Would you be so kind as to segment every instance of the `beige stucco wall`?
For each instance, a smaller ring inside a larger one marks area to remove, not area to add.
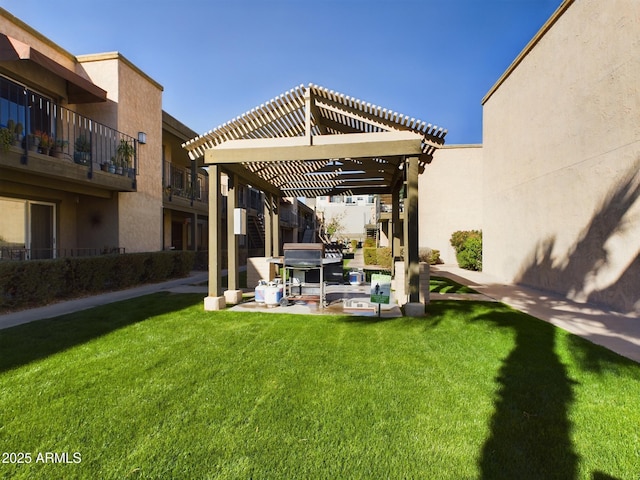
[[[580,0],[575,2],[565,2],[545,28],[550,27],[526,55],[519,57],[517,66],[485,97],[483,145],[484,171],[484,270],[507,281],[516,281],[565,294],[575,300],[602,303],[624,311],[640,310],[640,291],[637,280],[640,276],[640,193],[638,171],[640,156],[640,56],[640,2],[625,0]]]
[[[82,66],[76,61],[76,57],[4,9],[0,8],[0,18],[1,32],[6,35],[28,45],[68,69],[85,78],[89,78]],[[4,64],[3,68],[11,72],[15,80],[28,79],[32,84],[35,77],[40,91],[53,97],[62,99],[64,104],[66,100],[66,81],[41,68],[35,66],[28,62],[14,62]]]
[[[109,103],[117,104],[117,117],[114,123],[119,131],[136,138],[141,130],[147,134],[147,144],[138,145],[138,161],[137,192],[118,194],[119,246],[128,252],[155,251],[162,249],[163,214],[162,209],[162,87],[134,66],[124,57],[118,53],[97,54],[77,57],[95,84],[109,92]]]
[[[483,148],[479,145],[451,145],[437,150],[433,160],[419,177],[419,246],[440,250],[442,260],[446,263],[456,263],[455,251],[450,244],[451,234],[458,230],[481,230],[483,221],[482,200]]]

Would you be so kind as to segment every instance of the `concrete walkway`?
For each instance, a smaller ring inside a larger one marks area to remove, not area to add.
[[[512,307],[607,348],[636,362],[640,362],[640,316],[632,314],[624,314],[600,308],[593,305],[578,303],[556,295],[516,285],[507,285],[484,273],[464,270],[452,265],[436,265],[431,268],[431,276],[442,276],[468,286],[479,292],[482,296],[468,295],[468,299],[482,299],[502,302]],[[430,295],[432,300],[448,298],[435,293]],[[456,298],[455,294],[449,298]]]
[[[206,296],[207,287],[195,287],[197,284],[208,281],[208,272],[192,272],[188,277],[152,284],[148,284],[138,287],[65,301],[54,303],[46,306],[19,311],[7,314],[0,315],[0,329],[3,329],[39,320],[55,317],[88,309],[97,306],[129,299],[161,291],[180,291],[185,293],[191,291],[204,291]]]

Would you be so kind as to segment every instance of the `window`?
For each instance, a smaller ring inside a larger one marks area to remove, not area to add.
[[[38,131],[55,135],[52,129],[53,125],[52,122],[54,105],[52,100],[28,89],[6,78],[0,77],[0,125],[7,127],[11,120],[17,127],[18,123],[23,128],[23,134],[34,133]],[[37,108],[28,108],[32,106]]]
[[[0,258],[27,259],[44,259],[56,257],[55,215],[56,211],[54,204],[49,203],[7,198],[0,198],[0,208],[3,214],[0,218]]]

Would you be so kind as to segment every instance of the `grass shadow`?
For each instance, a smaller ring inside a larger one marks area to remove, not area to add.
[[[573,381],[568,377],[566,369],[555,352],[555,327],[532,317],[522,319],[524,314],[515,312],[496,312],[480,316],[475,321],[491,322],[500,328],[508,328],[514,331],[516,345],[505,359],[496,379],[499,388],[495,400],[495,410],[490,422],[490,435],[483,447],[480,465],[483,479],[550,479],[555,478],[568,480],[576,478],[578,457],[571,442],[572,425],[567,415],[573,399]]]
[[[474,294],[479,293],[473,289],[455,281],[449,278],[436,276],[430,276],[430,293],[463,293]]]
[[[618,354],[607,348],[599,345],[590,341],[588,337],[583,338],[575,335],[571,335],[566,338],[568,345],[568,349],[571,353],[573,358],[580,366],[584,370],[602,374],[611,369],[617,366],[626,367],[637,366],[638,362],[630,359]],[[626,340],[621,339],[620,342],[626,342]]]
[[[7,371],[47,357],[136,323],[143,321],[155,316],[181,310],[202,302],[202,294],[173,294],[163,292],[93,308],[75,313],[20,325],[0,331],[0,372]]]
[[[340,323],[345,323],[357,325],[369,325],[387,322],[398,321],[402,321],[404,317],[387,317],[381,316],[379,317],[375,314],[371,315],[351,315],[337,316],[336,321]]]

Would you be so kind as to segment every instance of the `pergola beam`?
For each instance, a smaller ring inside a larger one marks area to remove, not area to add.
[[[260,190],[266,192],[281,196],[282,192],[276,187],[273,184],[266,181],[260,177],[245,169],[242,165],[236,164],[227,164],[224,168],[226,171],[235,173],[247,183]]]
[[[399,124],[395,119],[391,120],[386,119],[377,113],[372,113],[364,111],[351,109],[342,103],[326,98],[316,98],[315,105],[318,108],[329,110],[339,115],[343,115],[353,120],[363,122],[371,126],[379,128],[384,130],[391,129],[395,130],[399,127],[405,129],[410,130],[418,125],[414,119],[410,119],[406,116]],[[444,143],[442,129],[439,130],[435,127],[429,125],[424,127],[424,133],[423,142],[427,145],[437,148]]]
[[[413,132],[405,131],[383,132],[340,135],[327,135],[312,137],[299,137],[231,140],[205,151],[205,164],[215,164],[313,160],[337,158],[379,157],[403,155],[420,155],[422,138]]]

